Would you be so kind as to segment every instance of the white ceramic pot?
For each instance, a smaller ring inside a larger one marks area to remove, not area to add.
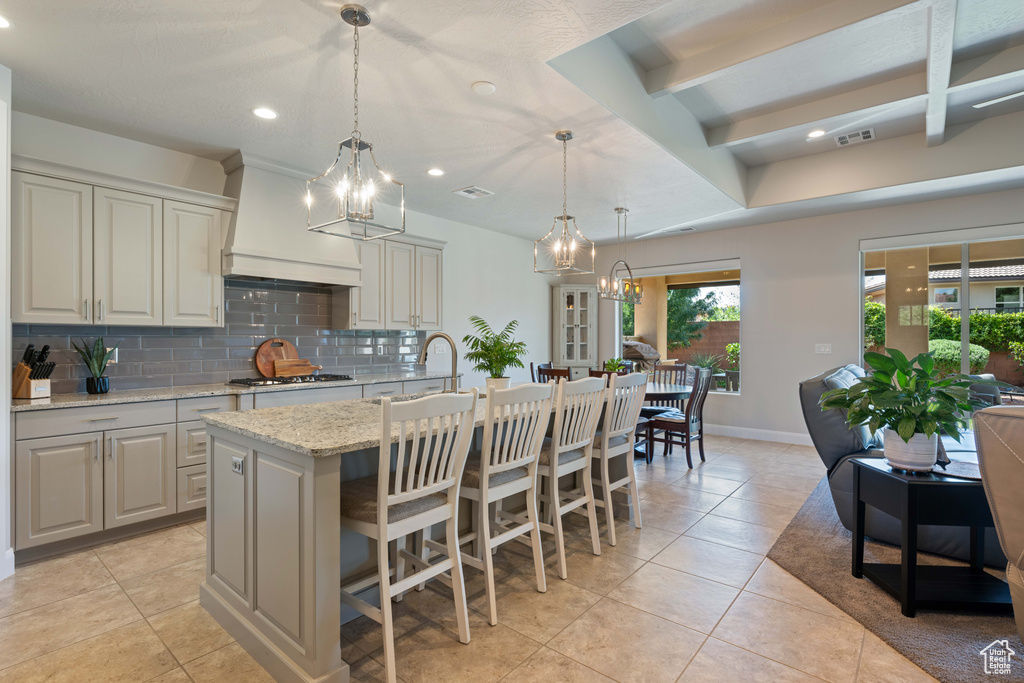
[[[934,434],[930,437],[920,433],[914,434],[909,442],[905,442],[896,431],[886,427],[883,433],[885,457],[891,467],[915,471],[929,471],[935,466],[937,459],[938,434]]]
[[[496,390],[509,389],[511,384],[511,377],[491,378],[489,377],[485,379],[487,389],[493,388]]]

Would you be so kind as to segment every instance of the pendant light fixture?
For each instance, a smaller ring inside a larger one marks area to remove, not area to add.
[[[325,172],[306,181],[307,230],[359,240],[369,240],[405,232],[405,214],[404,185],[382,169],[374,156],[372,144],[364,140],[359,129],[359,29],[370,24],[370,14],[360,5],[348,4],[341,8],[341,18],[354,29],[353,128],[350,138],[340,142],[336,159]],[[337,217],[324,222],[313,225],[313,186],[318,183],[328,186],[337,201]],[[400,216],[393,227],[375,217],[374,202],[379,199],[384,203],[397,204]],[[347,155],[347,164],[342,164],[342,160]],[[368,160],[363,157],[364,152],[369,156]]]
[[[614,210],[617,215],[617,244],[620,248],[621,257],[612,266],[607,277],[601,277],[598,284],[598,293],[600,298],[634,304],[640,304],[643,294],[642,285],[634,279],[631,269],[625,260],[625,251],[628,214],[628,209],[617,206]],[[619,278],[615,269],[621,264],[627,273],[629,278]]]
[[[595,270],[595,255],[596,251],[594,243],[583,236],[576,225],[575,218],[567,214],[567,142],[573,138],[572,131],[564,130],[556,133],[555,137],[563,143],[563,200],[562,215],[555,217],[551,230],[542,238],[535,241],[535,272],[558,275],[594,274]]]

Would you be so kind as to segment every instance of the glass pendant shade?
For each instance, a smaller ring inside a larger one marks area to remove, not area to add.
[[[544,237],[535,241],[534,255],[535,259],[534,272],[557,275],[590,274],[595,273],[596,245],[584,236],[578,228],[574,216],[567,214],[567,142],[573,138],[572,131],[559,131],[555,137],[563,143],[563,214],[555,217],[552,227]]]
[[[643,294],[642,285],[633,276],[631,269],[625,260],[626,218],[629,210],[621,207],[614,210],[618,215],[618,222],[617,243],[621,248],[623,258],[618,259],[612,266],[607,277],[602,276],[598,282],[598,296],[603,299],[635,304],[640,304]],[[619,277],[619,270],[617,270],[620,265],[626,272],[627,278]]]

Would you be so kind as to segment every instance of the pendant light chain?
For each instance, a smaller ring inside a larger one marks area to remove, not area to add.
[[[354,124],[353,131],[351,135],[356,141],[360,140],[361,135],[359,129],[359,117],[358,94],[359,76],[358,78],[359,64],[359,35],[358,24],[354,28],[354,46],[353,50],[354,64],[354,75],[353,80],[354,98],[353,102],[354,112]]]
[[[563,144],[563,215],[563,219],[567,214],[567,139],[563,139]]]

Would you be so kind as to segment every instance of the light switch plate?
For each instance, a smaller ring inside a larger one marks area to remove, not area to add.
[[[437,355],[443,355],[447,354],[448,350],[448,345],[442,342],[435,342],[434,349],[434,353]]]
[[[232,471],[239,474],[244,474],[244,458],[240,457],[232,457],[231,462]]]
[[[831,344],[815,344],[815,353],[817,354],[830,355],[832,352]]]

